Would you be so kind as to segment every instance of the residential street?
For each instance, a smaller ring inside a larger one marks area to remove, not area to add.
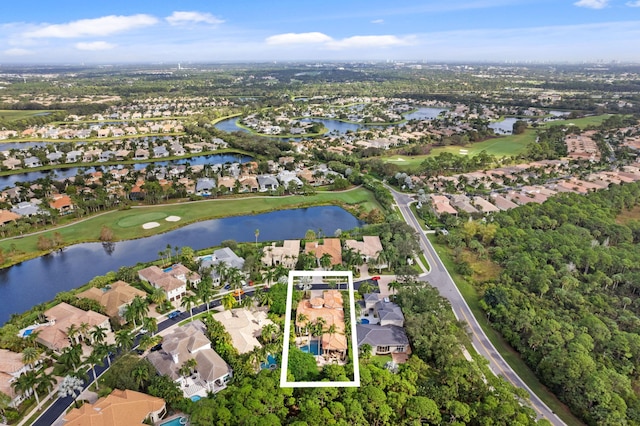
[[[441,295],[449,300],[455,315],[458,319],[467,323],[472,339],[473,345],[477,352],[489,360],[489,365],[494,374],[502,376],[515,386],[525,389],[530,395],[530,402],[540,418],[544,418],[556,425],[564,425],[565,423],[549,409],[543,401],[539,399],[501,356],[483,331],[441,260],[423,231],[409,206],[414,201],[411,196],[396,191],[392,188],[387,186],[400,210],[405,221],[417,231],[420,237],[420,246],[430,266],[430,271],[419,278],[426,281],[438,289]]]

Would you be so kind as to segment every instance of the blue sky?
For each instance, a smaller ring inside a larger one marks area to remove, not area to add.
[[[260,61],[289,60],[415,60],[438,61],[609,61],[640,62],[640,0],[415,0],[411,2],[398,2],[373,0],[273,1],[188,1],[139,0],[119,1],[34,0],[13,2],[0,13],[0,64],[23,63],[90,63]]]

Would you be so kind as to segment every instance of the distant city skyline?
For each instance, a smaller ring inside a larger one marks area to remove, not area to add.
[[[28,2],[14,2],[0,16],[0,65],[50,63],[54,64],[157,63],[222,62],[386,60],[516,62],[592,62],[601,61],[640,62],[640,0],[477,0],[421,1],[398,5],[377,0],[302,2],[289,0],[225,2],[156,0],[93,2],[73,0],[55,3],[37,0]]]

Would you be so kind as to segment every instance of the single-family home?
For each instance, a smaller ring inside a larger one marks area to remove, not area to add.
[[[24,159],[24,164],[25,168],[31,168],[39,167],[43,166],[39,158],[35,157],[31,156],[33,157],[28,157]]]
[[[199,274],[190,270],[181,264],[176,264],[164,270],[155,265],[139,270],[138,275],[141,280],[148,282],[156,288],[160,288],[164,290],[168,301],[178,301],[184,296],[187,290],[187,280],[196,286],[202,279]]]
[[[52,201],[49,204],[51,208],[56,210],[62,215],[72,213],[74,209],[74,205],[71,199],[68,195],[64,194],[56,194],[52,197]]]
[[[164,145],[160,145],[160,146],[153,147],[153,156],[156,158],[165,157],[169,157],[170,153]]]
[[[51,163],[58,163],[60,160],[64,155],[62,152],[55,151],[47,154],[46,157]]]
[[[15,391],[12,384],[19,376],[28,371],[31,368],[22,361],[22,354],[10,351],[6,349],[0,349],[0,391],[9,397],[11,401],[9,404],[10,407],[17,407],[22,401],[30,396],[30,392],[26,392],[24,395]]]
[[[259,192],[264,192],[277,189],[279,185],[278,180],[274,176],[268,175],[261,175],[257,177],[259,188]]]
[[[209,392],[216,392],[225,388],[227,382],[232,378],[232,369],[211,347],[211,343],[205,334],[206,328],[200,320],[196,320],[183,327],[178,327],[170,333],[164,336],[161,350],[149,353],[147,359],[155,367],[159,374],[168,376],[178,384],[185,397],[190,397],[197,395],[204,397]],[[195,359],[197,366],[186,374],[182,366],[191,359]]]
[[[262,311],[252,311],[244,309],[233,309],[220,312],[214,314],[213,318],[220,322],[231,337],[233,346],[237,349],[240,354],[250,352],[256,348],[261,348],[262,346],[256,338],[260,336],[263,326],[274,323],[268,318],[266,312]]]
[[[142,298],[146,298],[145,292],[135,288],[123,281],[119,280],[102,288],[93,287],[76,295],[77,298],[86,298],[97,301],[100,305],[104,307],[106,314],[110,317],[118,319],[122,322],[125,311],[127,307],[137,295]]]
[[[260,188],[257,180],[256,176],[250,175],[241,175],[239,180],[241,187],[241,192],[258,192],[259,188]]]
[[[444,195],[430,194],[431,201],[432,205],[432,210],[436,216],[440,217],[442,214],[446,214],[457,215],[457,211],[450,203],[448,198]]]
[[[66,153],[66,163],[71,163],[80,161],[83,155],[83,152],[79,150],[73,150]]]
[[[317,241],[310,242],[306,242],[305,247],[305,254],[314,254],[319,264],[320,260],[325,254],[329,254],[332,266],[338,265],[342,263],[342,251],[340,239],[336,238],[325,238],[321,244]]]
[[[357,341],[359,347],[365,344],[371,345],[373,355],[399,354],[400,356],[394,358],[395,361],[406,359],[406,355],[410,353],[409,340],[403,327],[404,323],[404,317],[400,307],[386,298],[380,301],[378,293],[364,294],[364,308],[362,311],[367,319],[367,323],[358,323],[356,327]]]
[[[263,250],[262,263],[267,266],[273,266],[282,265],[287,268],[294,269],[296,265],[300,251],[300,240],[284,240],[281,246],[276,246],[275,242],[270,246],[265,247]]]
[[[37,201],[21,202],[14,206],[11,210],[12,212],[17,214],[23,217],[29,217],[37,215],[44,212],[46,212],[39,207],[40,202],[38,199]]]
[[[139,160],[147,160],[149,157],[149,151],[145,149],[141,148],[137,148],[134,155],[134,159]]]
[[[56,352],[59,352],[75,343],[81,343],[85,339],[91,342],[92,338],[90,332],[95,327],[100,327],[106,330],[107,334],[111,333],[111,327],[108,316],[90,310],[84,311],[64,302],[54,306],[43,313],[48,322],[37,327],[33,330],[39,332],[36,339],[39,343]],[[78,329],[78,325],[85,323],[89,325],[89,329],[83,332],[79,330],[77,335],[69,335],[69,332],[72,327]]]
[[[304,299],[299,302],[296,311],[296,332],[299,334],[304,334],[303,330],[311,324],[315,324],[321,317],[327,328],[333,328],[333,333],[323,332],[320,339],[320,345],[323,355],[328,356],[337,355],[344,359],[348,347],[345,332],[344,311],[342,294],[336,290],[328,290],[323,292],[323,297],[313,297],[310,299]]]
[[[363,240],[362,242],[350,239],[345,241],[345,246],[360,254],[362,257],[363,261],[368,263],[376,260],[380,254],[383,250],[383,249],[379,236],[363,236]]]
[[[18,159],[14,158],[8,158],[8,159],[2,161],[3,166],[10,170],[12,170],[17,169],[22,167],[22,161]]]
[[[1,211],[0,209],[0,226],[3,226],[7,224],[7,223],[14,222],[20,218],[20,215],[10,211],[2,209]]]
[[[212,255],[200,258],[200,270],[211,269],[211,276],[213,280],[213,285],[216,286],[221,284],[221,279],[220,275],[216,270],[216,266],[219,264],[224,264],[227,269],[233,268],[242,271],[245,263],[245,259],[241,258],[228,247],[224,247],[213,252]],[[243,277],[247,275],[243,273]]]
[[[211,196],[213,191],[216,187],[215,179],[211,178],[198,178],[196,182],[196,186],[195,191],[197,195],[206,196]]]
[[[166,415],[166,404],[164,399],[131,390],[114,389],[108,396],[100,398],[94,403],[85,403],[79,408],[74,408],[64,416],[64,426],[110,426],[133,425],[142,425],[149,421],[156,423]]]

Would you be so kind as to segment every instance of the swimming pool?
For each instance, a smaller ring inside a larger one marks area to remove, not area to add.
[[[310,345],[306,344],[300,347],[301,352],[310,353],[314,355],[320,355],[320,341],[318,340],[311,340]]]
[[[159,424],[161,425],[159,426],[183,426],[187,424],[187,417],[184,417],[180,416],[182,417],[177,417],[167,422]]]
[[[277,368],[277,362],[275,358],[272,354],[269,354],[266,362],[261,363],[261,369],[273,369]]]
[[[362,320],[361,318],[361,324],[368,324],[370,323],[368,319],[363,318]]]
[[[200,400],[202,398],[198,395],[193,395],[190,399],[194,402],[196,402]]]

